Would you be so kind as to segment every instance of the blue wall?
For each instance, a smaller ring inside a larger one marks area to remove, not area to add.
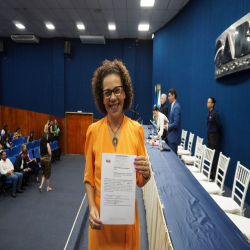
[[[138,111],[148,123],[151,116],[151,107],[152,103],[151,96],[153,45],[152,41],[140,41],[136,47],[134,39],[116,40],[106,40],[106,45],[83,45],[79,39],[68,39],[71,43],[71,49],[70,60],[67,60],[67,56],[63,52],[65,39],[61,38],[49,39],[41,39],[39,44],[17,44],[9,39],[4,38],[7,45],[7,58],[0,58],[0,88],[1,92],[5,93],[0,104],[11,107],[55,115],[55,116],[64,117],[66,111],[73,111],[94,112],[94,118],[100,118],[104,116],[99,113],[95,106],[91,88],[91,80],[93,76],[93,72],[98,68],[105,59],[111,60],[118,59],[123,60],[130,73],[132,79],[134,94],[133,109],[138,104]],[[129,111],[125,114],[132,118],[131,112]],[[144,102],[146,97],[149,102]]]
[[[250,101],[249,95],[250,89],[250,71],[241,72],[218,80],[214,80],[214,62],[215,42],[218,36],[232,24],[248,13],[250,8],[250,0],[244,0],[233,1],[223,0],[218,1],[214,0],[206,1],[192,0],[187,5],[175,18],[155,34],[155,38],[153,44],[153,83],[161,83],[163,92],[167,92],[169,88],[173,87],[177,89],[178,95],[178,100],[182,108],[182,123],[183,129],[190,131],[204,138],[206,144],[206,118],[208,111],[206,107],[207,99],[212,95],[217,101],[215,108],[219,112],[222,124],[222,137],[219,150],[231,159],[226,180],[226,185],[232,189],[237,160],[250,169],[249,154],[249,136],[248,129],[250,122],[250,111],[249,113]],[[247,199],[247,203],[250,204],[250,191],[248,191]]]

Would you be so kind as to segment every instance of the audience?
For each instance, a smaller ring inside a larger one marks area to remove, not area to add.
[[[19,156],[23,151],[27,151],[27,161],[26,163],[29,167],[30,168],[32,169],[34,174],[35,174],[36,179],[36,183],[37,181],[39,184],[39,180],[38,176],[39,172],[39,167],[38,163],[37,163],[35,158],[34,157],[32,161],[30,158],[29,153],[28,153],[26,144],[22,144],[20,154],[19,152]]]
[[[1,131],[1,135],[4,135],[6,130],[8,127],[8,125],[4,125],[3,129]]]
[[[22,137],[21,130],[21,129],[19,126],[16,130],[16,131],[13,136],[13,139],[18,139],[16,138]]]
[[[16,198],[16,192],[21,193],[23,193],[23,191],[21,188],[23,176],[23,174],[18,172],[14,172],[14,168],[10,160],[8,159],[5,151],[0,152],[1,156],[0,167],[0,172],[2,175],[6,175],[6,180],[10,180],[13,182],[12,193],[12,197],[15,198]]]
[[[27,139],[27,142],[33,142],[34,138],[33,139],[34,133],[35,132],[31,131],[30,134]]]
[[[19,172],[23,174],[22,189],[24,185],[29,186],[30,186],[29,180],[32,173],[33,175],[34,173],[34,172],[30,167],[29,168],[27,163],[29,160],[27,156],[27,150],[23,150],[21,154],[17,156],[15,162],[14,166],[15,172]]]
[[[0,141],[0,152],[4,151],[3,150],[3,146]]]
[[[7,149],[11,149],[13,145],[12,144],[10,136],[6,136],[4,137],[4,141],[3,145],[4,143],[4,148]]]

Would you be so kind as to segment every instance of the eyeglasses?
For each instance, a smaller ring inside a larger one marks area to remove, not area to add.
[[[109,98],[110,98],[113,92],[115,95],[116,96],[120,96],[120,95],[122,91],[123,86],[118,86],[116,87],[112,90],[108,89],[103,91],[103,94],[104,98],[108,99]]]

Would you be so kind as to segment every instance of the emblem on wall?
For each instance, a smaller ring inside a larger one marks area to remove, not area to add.
[[[248,14],[236,22],[232,25],[219,36],[216,41],[215,54],[214,60],[215,62],[215,77],[216,79],[226,75],[245,70],[250,68],[250,12]]]

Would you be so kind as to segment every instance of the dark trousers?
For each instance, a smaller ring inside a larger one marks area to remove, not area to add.
[[[169,146],[176,155],[177,155],[177,144],[175,143],[171,143],[169,142],[168,146],[169,144]]]
[[[207,135],[207,139],[208,143],[207,144],[208,148],[213,149],[217,150],[215,149],[217,148],[219,141],[219,137],[220,137],[218,132],[213,132],[209,133],[208,131]],[[214,157],[212,165],[211,174],[210,178],[214,180],[215,178],[217,166],[218,158],[216,154],[216,150],[214,156]]]

